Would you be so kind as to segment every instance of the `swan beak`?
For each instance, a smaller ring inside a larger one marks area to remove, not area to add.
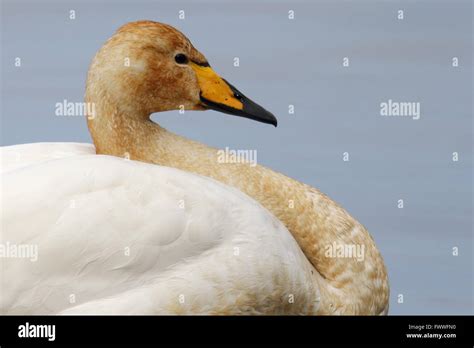
[[[200,100],[204,107],[210,109],[229,114],[248,118],[257,121],[277,126],[277,118],[271,113],[245,96],[229,83],[214,72],[210,66],[206,65],[201,65],[190,61],[191,68],[195,71],[200,89]]]

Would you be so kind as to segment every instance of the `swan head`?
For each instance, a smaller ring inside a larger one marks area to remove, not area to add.
[[[138,21],[124,25],[106,42],[96,55],[89,70],[86,96],[93,94],[111,101],[116,105],[126,108],[129,114],[149,115],[155,112],[171,110],[201,110],[212,109],[229,114],[244,117],[261,122],[277,125],[275,116],[248,98],[229,83],[214,72],[204,55],[199,52],[185,35],[169,25],[150,21]]]

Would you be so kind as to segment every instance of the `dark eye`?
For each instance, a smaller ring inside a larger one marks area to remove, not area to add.
[[[188,63],[188,59],[186,55],[179,53],[180,54],[176,54],[175,59],[175,61],[179,64],[184,64]]]

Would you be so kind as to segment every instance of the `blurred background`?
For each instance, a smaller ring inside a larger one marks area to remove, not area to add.
[[[2,0],[1,5],[1,145],[51,141],[91,142],[84,117],[55,117],[55,105],[65,99],[72,102],[83,102],[86,75],[92,56],[117,28],[127,22],[146,19],[168,23],[185,33],[210,62],[215,70],[245,94],[275,114],[280,122],[278,128],[210,111],[180,114],[176,111],[154,114],[153,119],[169,130],[215,147],[238,149],[257,149],[259,163],[320,189],[340,204],[368,228],[382,253],[388,268],[391,288],[390,314],[473,314],[473,194],[472,51],[472,1],[209,1],[42,1]],[[418,121],[408,117],[382,117],[379,104],[388,100],[421,103],[421,116]],[[453,152],[458,152],[459,161],[453,161]],[[342,160],[344,152],[349,153],[349,161]],[[344,57],[349,58],[349,66],[343,66]],[[458,67],[453,66],[453,57],[458,58]],[[16,58],[21,58],[21,66],[15,66]],[[294,106],[294,114],[289,113],[290,104]],[[233,66],[236,56],[241,64]]]

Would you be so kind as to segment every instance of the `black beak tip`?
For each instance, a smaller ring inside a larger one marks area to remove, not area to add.
[[[257,104],[252,101],[245,98],[243,111],[247,114],[243,117],[245,117],[264,123],[270,124],[277,128],[278,123],[277,119],[273,114]]]
[[[202,103],[203,102],[208,108],[225,113],[242,117],[254,120],[260,122],[273,125],[275,127],[277,127],[278,123],[277,119],[273,114],[251,100],[244,95],[233,86],[229,82],[224,79],[230,88],[234,93],[234,97],[238,99],[243,105],[243,109],[239,110],[225,105],[213,102],[203,97],[201,93],[200,98]]]
[[[276,118],[273,114],[269,113],[272,117],[268,123],[272,125],[276,128],[278,126],[278,122]]]

